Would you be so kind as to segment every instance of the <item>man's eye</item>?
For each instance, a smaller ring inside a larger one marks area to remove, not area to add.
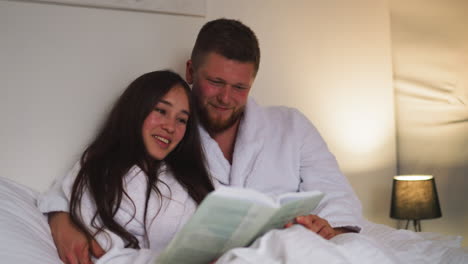
[[[210,83],[217,86],[223,85],[223,82],[214,80],[209,80]]]
[[[243,90],[248,89],[246,87],[242,86],[235,86],[233,87],[239,90]]]

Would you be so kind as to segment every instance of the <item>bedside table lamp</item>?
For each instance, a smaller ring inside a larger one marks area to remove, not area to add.
[[[414,228],[416,232],[421,232],[421,227],[420,220],[427,219],[437,218],[442,216],[437,193],[435,182],[432,175],[402,175],[393,177],[393,182],[390,216],[392,218],[402,220],[407,220],[406,229],[408,229],[409,222],[413,221]]]

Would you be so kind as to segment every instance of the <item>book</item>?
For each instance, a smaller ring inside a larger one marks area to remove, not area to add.
[[[182,263],[205,264],[213,261],[232,248],[248,246],[257,238],[272,229],[283,228],[285,224],[291,221],[297,216],[310,214],[318,205],[324,194],[318,191],[287,193],[274,198],[255,190],[231,187],[222,187],[208,194],[193,215],[171,241],[155,262],[157,264],[178,264]]]

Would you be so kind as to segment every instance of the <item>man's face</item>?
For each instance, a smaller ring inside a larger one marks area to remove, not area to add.
[[[194,69],[191,60],[187,62],[186,80],[193,85],[193,94],[196,98],[197,106],[202,124],[209,132],[219,133],[231,127],[239,121],[245,107],[250,89],[253,83],[255,76],[255,69],[253,63],[245,63],[228,59],[216,53],[209,53],[198,68]]]

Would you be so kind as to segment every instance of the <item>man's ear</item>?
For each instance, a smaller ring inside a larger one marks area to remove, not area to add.
[[[192,84],[193,84],[193,77],[194,73],[192,61],[189,59],[186,63],[186,79],[187,83]]]

